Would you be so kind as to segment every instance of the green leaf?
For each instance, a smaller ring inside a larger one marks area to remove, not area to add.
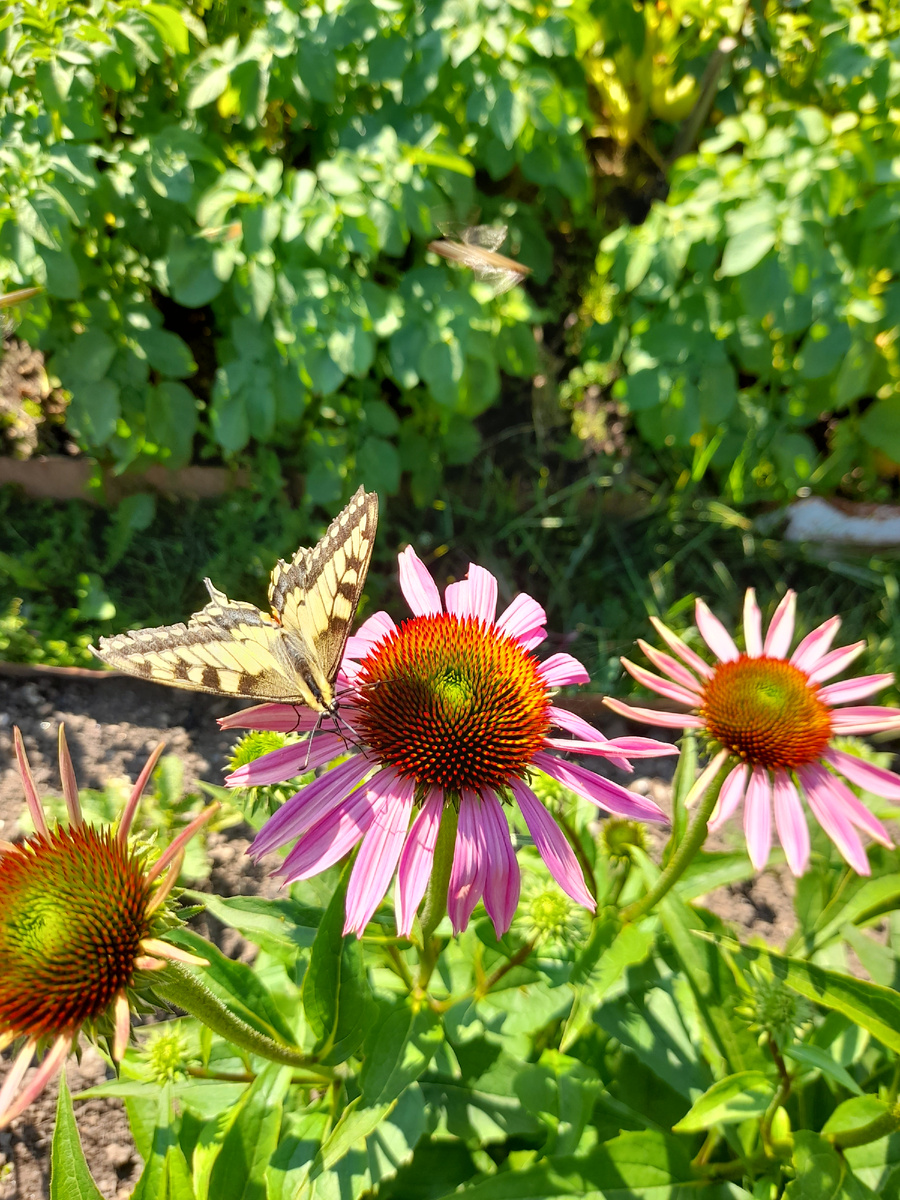
[[[112,338],[103,330],[95,328],[87,331],[76,338],[70,345],[66,359],[66,367],[79,382],[95,382],[105,378],[116,352],[116,345]]]
[[[688,1015],[673,995],[674,981],[669,979],[639,995],[625,995],[616,1000],[603,1003],[594,1012],[595,1023],[638,1057],[640,1061],[679,1094],[691,1101],[708,1088],[710,1079],[708,1072],[699,1060],[694,1032],[687,1021]]]
[[[162,329],[149,329],[138,332],[136,339],[143,350],[151,367],[160,373],[175,379],[185,378],[195,373],[197,366],[189,348],[178,335]]]
[[[785,1048],[784,1055],[806,1067],[817,1069],[842,1086],[861,1096],[862,1090],[847,1070],[822,1048],[812,1045],[800,1043]]]
[[[680,898],[685,901],[692,901],[704,896],[718,888],[746,880],[754,875],[755,871],[745,851],[720,853],[700,851],[692,861],[690,865],[676,885],[676,890]]]
[[[154,1131],[151,1151],[145,1162],[144,1169],[130,1200],[195,1200],[190,1172],[173,1126],[171,1090],[168,1085],[160,1090],[156,1127]]]
[[[72,397],[67,416],[73,430],[91,446],[98,448],[106,445],[115,434],[117,423],[121,414],[119,399],[119,386],[109,379],[102,379],[92,383],[80,382],[72,387]]]
[[[780,955],[761,947],[740,945],[729,941],[728,945],[750,962],[762,961],[770,967],[776,979],[806,998],[823,1007],[843,1014],[869,1032],[891,1050],[900,1051],[900,995],[892,989],[858,979],[799,960]]]
[[[357,472],[360,477],[365,479],[368,488],[390,495],[394,494],[399,490],[401,469],[399,455],[396,447],[393,443],[378,437],[367,437],[362,441],[357,452]]]
[[[464,367],[464,360],[459,342],[454,338],[449,341],[442,341],[428,345],[422,352],[418,366],[419,373],[428,386],[436,402],[444,407],[453,408],[457,405],[460,395],[460,388]]]
[[[266,1200],[265,1172],[277,1145],[282,1119],[282,1105],[291,1081],[291,1068],[269,1062],[261,1071],[243,1097],[238,1115],[225,1137],[210,1176],[209,1195],[217,1200]]]
[[[601,1080],[592,1068],[555,1050],[545,1050],[537,1063],[526,1065],[516,1078],[515,1091],[526,1110],[536,1116],[550,1130],[544,1152],[554,1154],[574,1153],[592,1115],[597,1097],[603,1089]]]
[[[247,407],[242,391],[230,393],[224,378],[224,373],[219,370],[213,390],[213,402],[210,412],[210,423],[216,439],[225,451],[232,454],[244,448],[250,439],[250,425]]]
[[[822,1136],[850,1133],[869,1125],[891,1111],[891,1105],[877,1096],[861,1094],[840,1104],[830,1115],[821,1130]]]
[[[256,320],[261,322],[268,312],[275,292],[275,280],[274,273],[271,267],[256,261],[251,261],[248,267],[249,292],[250,296],[252,313]]]
[[[594,925],[588,945],[576,965],[572,981],[575,988],[575,998],[560,1045],[560,1050],[566,1053],[591,1025],[593,1011],[615,985],[621,981],[627,968],[645,960],[655,941],[654,925],[649,923],[638,926],[630,924],[618,930],[615,921],[603,922],[597,921]]]
[[[770,223],[764,223],[745,228],[731,236],[727,241],[718,274],[724,277],[738,276],[747,272],[764,258],[776,243],[776,231]]]
[[[696,933],[705,929],[701,916],[674,893],[670,893],[659,907],[659,915],[695,997],[699,1013],[712,1041],[733,1073],[762,1068],[766,1060],[755,1039],[745,1027],[736,1023],[733,1018],[733,1009],[741,998],[732,971],[715,942],[697,938]]]
[[[75,1120],[74,1111],[63,1068],[60,1076],[59,1091],[51,1152],[50,1200],[105,1200],[94,1183],[85,1159]]]
[[[293,959],[299,949],[312,946],[324,910],[301,904],[289,898],[266,899],[252,896],[220,897],[216,895],[186,890],[184,894],[199,903],[225,924],[233,928],[267,952],[278,955],[287,950]]]
[[[784,1192],[785,1200],[836,1200],[842,1194],[845,1171],[839,1155],[824,1138],[808,1130],[799,1130],[794,1134],[793,1164],[797,1177],[789,1183]]]
[[[810,952],[811,956],[840,934],[844,926],[857,924],[880,916],[894,909],[900,901],[900,874],[889,874],[866,880],[854,880],[850,889],[842,888],[823,911],[816,923],[815,938]]]
[[[328,1113],[313,1108],[304,1112],[285,1112],[281,1139],[272,1157],[266,1175],[268,1192],[266,1200],[296,1200],[300,1185],[306,1179],[309,1168],[330,1123]]]
[[[379,1018],[373,1025],[366,1039],[366,1054],[360,1081],[363,1104],[367,1106],[386,1103],[395,1099],[422,1074],[443,1042],[443,1032],[439,1017],[427,1007],[415,1011],[409,999],[403,999],[393,1006],[383,1004],[379,1006]]]
[[[748,1118],[761,1116],[766,1110],[775,1092],[775,1084],[760,1071],[748,1070],[730,1075],[718,1081],[696,1101],[690,1110],[672,1129],[677,1132],[690,1133],[708,1129],[713,1125],[738,1123]]]
[[[551,1157],[543,1163],[521,1170],[504,1172],[453,1193],[462,1200],[554,1200],[558,1197],[581,1197],[586,1200],[673,1200],[677,1197],[708,1193],[700,1189],[683,1144],[671,1136],[655,1131],[624,1132],[584,1156]],[[731,1196],[748,1195],[737,1189]]]
[[[351,867],[348,863],[324,915],[313,944],[309,965],[303,980],[302,999],[307,1019],[318,1039],[315,1052],[323,1063],[328,1065],[345,1061],[363,1042],[371,1017],[371,1000],[361,945],[356,936],[343,936],[346,888]]]
[[[890,1200],[895,1200],[900,1169],[900,1133],[894,1133],[888,1137],[856,1147],[847,1147],[842,1153],[852,1168],[855,1176],[864,1184],[880,1195],[885,1195],[887,1190],[885,1186],[891,1179],[893,1194]]]
[[[876,399],[860,418],[859,426],[862,436],[869,445],[880,450],[895,462],[900,462],[900,396],[895,394]]]
[[[46,267],[46,285],[48,294],[58,299],[71,300],[79,298],[81,294],[81,282],[77,264],[68,249],[55,250],[40,245],[37,250]]]
[[[306,354],[304,363],[310,382],[310,386],[313,391],[325,396],[329,395],[338,389],[345,378],[345,374],[335,363],[324,347],[315,347]]]
[[[166,45],[179,54],[187,54],[189,50],[189,38],[188,31],[181,13],[175,8],[165,3],[149,3],[142,10],[159,31]]]
[[[188,95],[186,103],[189,109],[194,109],[202,107],[217,99],[226,89],[229,85],[231,72],[235,64],[230,62],[216,66],[206,72],[194,86]]]
[[[375,340],[371,332],[365,330],[358,321],[336,330],[329,336],[327,346],[330,357],[343,373],[361,379],[368,371],[374,359],[375,347]]]
[[[198,401],[184,384],[171,380],[164,380],[158,386],[148,389],[146,414],[148,437],[168,453],[165,464],[170,467],[178,467],[186,465],[190,462],[193,443],[198,424]]]

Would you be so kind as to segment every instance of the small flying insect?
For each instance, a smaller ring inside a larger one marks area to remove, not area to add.
[[[0,308],[10,307],[21,303],[39,294],[44,290],[41,286],[20,289],[4,294],[0,294]]]
[[[427,248],[450,261],[471,268],[478,279],[488,284],[494,296],[500,295],[522,281],[531,273],[531,269],[515,260],[497,252],[507,237],[507,227],[503,225],[486,225],[454,226],[440,224],[439,228],[443,234],[457,234],[459,241],[446,237],[430,242]]]
[[[242,226],[240,221],[235,221],[225,225],[214,227],[209,227],[199,230],[197,236],[203,238],[208,241],[232,241],[239,237],[242,232]]]

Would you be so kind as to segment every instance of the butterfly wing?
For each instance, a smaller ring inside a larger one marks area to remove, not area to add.
[[[361,487],[340,514],[334,519],[317,545],[310,549],[300,548],[289,564],[279,560],[272,574],[268,595],[273,611],[288,637],[297,639],[314,671],[322,677],[316,681],[323,696],[330,693],[339,666],[365,581],[373,549],[378,517],[377,493],[365,493]]]
[[[321,712],[331,710],[334,701],[333,684],[368,569],[377,523],[377,495],[360,489],[313,549],[300,548],[289,565],[280,561],[273,572],[269,592],[274,616],[267,615],[251,604],[230,600],[206,579],[211,601],[185,623],[133,631],[101,640],[96,655],[111,666],[136,676],[178,687],[226,696],[243,696],[289,704],[302,704]]]
[[[186,623],[133,631],[100,640],[96,655],[109,665],[132,675],[182,688],[226,696],[243,696],[322,708],[303,675],[296,648],[277,622],[249,603],[232,601],[206,581],[211,600]]]
[[[464,243],[491,251],[497,251],[506,239],[507,225],[490,225],[483,224],[464,227],[460,238]]]
[[[531,273],[531,269],[515,260],[475,245],[442,239],[429,243],[428,249],[451,261],[470,268],[480,280],[489,284],[494,295],[498,295],[510,289]]]

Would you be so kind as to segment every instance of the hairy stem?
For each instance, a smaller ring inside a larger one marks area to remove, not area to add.
[[[329,1080],[334,1079],[334,1071],[317,1063],[315,1058],[303,1053],[297,1048],[263,1034],[233,1013],[195,976],[177,964],[172,964],[154,981],[153,990],[162,999],[183,1009],[200,1020],[215,1032],[242,1050],[288,1066],[313,1069],[317,1075]]]

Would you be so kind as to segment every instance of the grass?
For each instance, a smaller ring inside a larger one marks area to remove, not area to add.
[[[575,463],[538,445],[524,428],[466,468],[448,474],[442,496],[431,509],[417,510],[402,496],[383,504],[378,543],[367,586],[364,612],[383,606],[400,615],[405,609],[396,584],[396,552],[411,541],[442,583],[464,574],[470,561],[482,563],[498,575],[502,601],[525,589],[547,608],[552,649],[568,648],[585,662],[597,690],[625,694],[631,686],[619,667],[618,655],[630,652],[636,637],[649,635],[648,615],[657,615],[681,632],[691,626],[693,597],[701,594],[733,629],[739,622],[744,588],[754,585],[764,612],[770,613],[787,586],[799,591],[802,632],[837,612],[845,619],[840,641],[869,640],[866,670],[892,670],[899,630],[897,563],[884,558],[820,558],[771,534],[761,534],[752,519],[700,491],[653,483],[604,458]],[[10,487],[0,491],[0,656],[12,661],[96,665],[86,646],[99,635],[184,619],[206,601],[202,580],[207,574],[228,595],[264,606],[268,575],[275,558],[289,556],[299,544],[311,544],[323,531],[328,515],[293,506],[270,471],[254,489],[232,493],[216,501],[131,504],[114,512],[80,502],[29,501]]]

